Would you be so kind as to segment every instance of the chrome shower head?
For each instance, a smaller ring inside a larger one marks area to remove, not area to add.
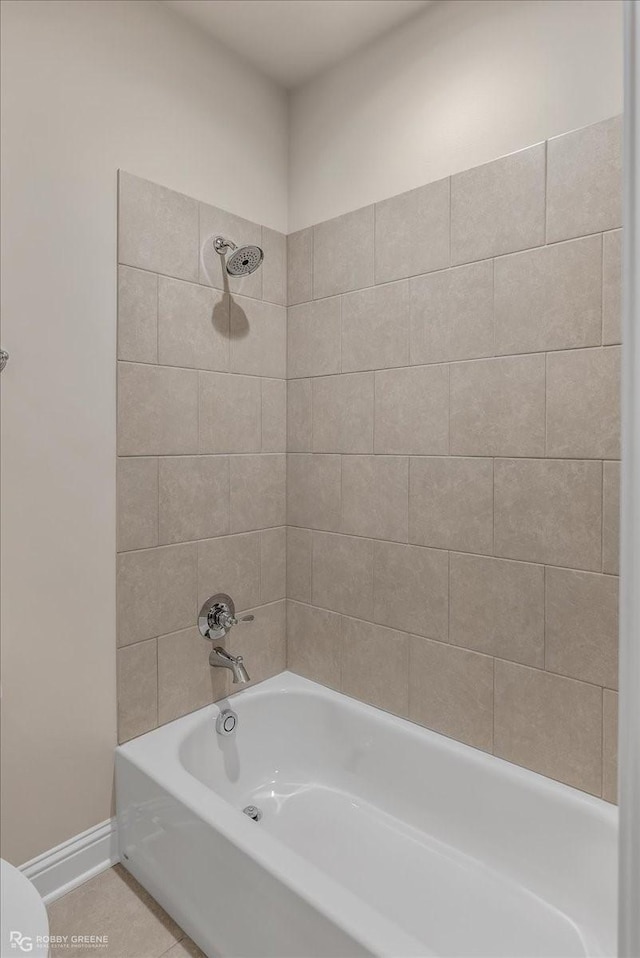
[[[232,250],[232,254],[226,262],[226,270],[229,275],[236,276],[250,275],[261,265],[264,255],[263,251],[259,246],[249,245],[238,248],[233,242],[218,235],[214,240],[214,247],[219,254],[224,257],[227,250]]]
[[[241,247],[231,254],[226,263],[226,267],[228,275],[238,276],[247,275],[253,273],[261,264],[263,260],[263,251],[260,247],[251,245]]]

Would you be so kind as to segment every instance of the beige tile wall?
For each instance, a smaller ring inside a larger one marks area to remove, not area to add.
[[[244,653],[254,681],[287,668],[494,754],[615,802],[616,770],[620,304],[620,119],[613,119],[287,236],[129,175],[120,177],[118,369],[118,689],[121,742],[227,694],[229,677],[207,667],[208,648],[194,626],[199,605],[212,591],[227,591],[257,619],[232,633],[228,647]],[[264,267],[250,277],[226,281],[209,241],[218,231],[265,248]]]
[[[125,741],[225,695],[229,686],[227,671],[209,669],[208,647],[195,626],[200,605],[213,592],[228,591],[241,611],[253,611],[256,620],[239,626],[230,647],[243,650],[254,682],[284,669],[286,658],[285,595],[286,555],[286,240],[285,236],[126,173],[119,174],[118,449],[117,659],[119,741]],[[221,232],[239,243],[259,243],[266,251],[264,267],[249,277],[227,281],[210,239]]]
[[[288,665],[294,671],[521,765],[615,802],[616,741],[620,310],[621,124],[618,117],[288,236],[287,537]],[[148,348],[148,317],[139,305],[134,314],[141,348]],[[144,481],[152,485],[156,476],[143,458]],[[137,519],[141,537],[149,534],[145,513]],[[187,383],[180,403],[193,402]]]

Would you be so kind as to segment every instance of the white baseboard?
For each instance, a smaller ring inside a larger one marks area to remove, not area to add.
[[[43,899],[45,904],[49,904],[73,889],[119,861],[117,842],[117,827],[115,818],[101,823],[72,838],[22,865],[20,869],[33,883]]]

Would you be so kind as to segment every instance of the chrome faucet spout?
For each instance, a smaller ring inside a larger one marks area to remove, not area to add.
[[[239,683],[244,684],[250,681],[249,675],[243,663],[242,656],[237,656],[235,667],[233,670],[233,684]]]
[[[243,684],[250,681],[249,674],[244,666],[242,655],[234,656],[229,653],[223,648],[220,646],[213,648],[209,656],[209,663],[211,667],[228,668],[232,673],[232,680],[233,684]]]

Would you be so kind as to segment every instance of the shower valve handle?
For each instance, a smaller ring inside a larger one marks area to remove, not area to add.
[[[254,621],[254,615],[250,614],[243,616],[239,619],[234,615],[224,612],[217,618],[220,625],[228,629],[242,621]]]
[[[209,640],[220,639],[229,632],[232,627],[242,621],[254,621],[254,615],[250,614],[237,618],[235,614],[235,606],[231,597],[222,593],[209,597],[202,607],[198,619],[198,627],[203,637]]]

